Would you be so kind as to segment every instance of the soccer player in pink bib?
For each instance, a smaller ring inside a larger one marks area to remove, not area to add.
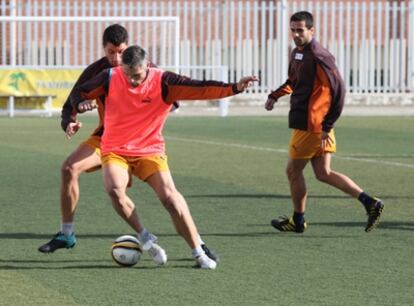
[[[186,202],[176,188],[168,166],[162,129],[174,101],[183,100],[198,100],[217,99],[234,95],[242,92],[258,79],[254,76],[242,77],[238,83],[230,84],[211,80],[209,81],[195,80],[167,71],[147,66],[147,54],[140,46],[130,46],[122,53],[122,66],[107,69],[89,81],[80,86],[80,94],[72,99],[72,104],[80,113],[97,107],[92,100],[102,95],[106,96],[105,103],[104,130],[101,144],[104,185],[116,211],[138,234],[142,235],[139,220],[135,210],[135,205],[126,193],[130,173],[151,186],[170,215],[176,230],[185,240],[192,250],[192,255],[201,269],[216,269],[217,261],[207,256],[205,244],[201,239]],[[151,247],[151,240],[149,240],[144,249]]]

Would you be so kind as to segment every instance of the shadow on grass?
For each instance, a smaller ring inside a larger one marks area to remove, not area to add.
[[[259,194],[207,194],[189,195],[185,195],[185,198],[248,198],[254,198],[254,199],[258,198],[281,199],[290,199],[291,197],[290,195],[274,194],[263,194],[257,193]],[[347,195],[308,195],[308,198],[313,199],[346,199],[353,200],[353,198]],[[414,197],[408,196],[382,196],[381,194],[380,198],[384,200],[401,199],[408,199],[406,200],[414,199]]]
[[[190,265],[169,265],[165,267],[149,266],[138,266],[127,268],[129,267],[120,267],[113,265],[84,265],[62,266],[45,266],[43,265],[39,266],[33,265],[27,266],[9,265],[0,265],[0,270],[91,270],[96,269],[119,270],[131,269],[144,270],[168,269],[192,269],[197,267]]]
[[[139,261],[142,263],[150,262],[149,266],[140,264],[130,268],[118,266],[111,260],[68,260],[24,260],[14,259],[10,260],[4,259],[0,259],[0,270],[54,270],[97,269],[111,269],[116,270],[123,269],[121,270],[130,269],[148,270],[163,269],[187,269],[198,268],[197,266],[193,265],[194,261],[192,258],[170,258],[167,265],[162,267],[154,265],[151,265],[152,261],[151,259]],[[102,264],[90,264],[92,262],[96,263],[100,262]]]
[[[284,199],[290,199],[290,195],[286,195],[268,194],[200,194],[198,195],[184,195],[185,198],[265,198]]]
[[[42,239],[49,240],[53,237],[52,236],[51,234],[42,234],[34,233],[22,232],[20,233],[0,233],[0,239]],[[80,238],[91,239],[95,238],[100,239],[108,239],[106,238],[113,240],[117,237],[126,234],[118,233],[109,233],[107,234],[76,234],[76,238]],[[157,236],[169,237],[178,236],[175,234],[163,234],[159,235],[157,232]]]
[[[378,228],[381,229],[401,230],[414,231],[414,222],[405,222],[387,221],[383,221],[379,224]],[[367,224],[363,222],[313,222],[309,224],[311,225],[320,226],[325,226],[346,227],[359,227],[364,228]]]
[[[253,227],[258,228],[258,227],[269,228],[268,231],[246,231],[235,233],[213,233],[203,232],[201,236],[220,237],[244,237],[248,238],[253,237],[262,237],[271,236],[279,232],[272,228],[270,224],[266,223],[259,224],[246,224],[246,229],[253,228]],[[379,225],[379,229],[395,230],[410,231],[414,231],[414,222],[383,221]],[[50,239],[51,235],[23,232],[21,233],[0,233],[0,239]],[[343,228],[350,227],[354,227],[365,228],[366,224],[365,222],[352,222],[348,221],[346,222],[309,222],[310,227],[316,226],[329,227],[339,227]],[[77,238],[82,239],[112,239],[115,237],[123,235],[119,233],[117,234],[76,234]],[[174,233],[168,234],[157,233],[157,236],[162,237],[178,237],[178,235]],[[310,228],[307,232],[311,230]]]

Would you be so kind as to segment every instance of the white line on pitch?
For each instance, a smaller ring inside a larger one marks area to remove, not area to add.
[[[281,153],[287,154],[285,153],[289,152],[285,149],[279,149],[264,147],[254,146],[242,144],[232,143],[227,143],[205,140],[200,140],[188,138],[184,138],[171,136],[170,137],[166,137],[166,139],[170,140],[186,142],[221,146],[239,148],[255,150],[262,151],[267,151]],[[414,164],[409,164],[397,162],[393,162],[382,160],[375,159],[361,158],[335,154],[335,159],[349,160],[353,161],[371,163],[376,164],[380,164],[393,166],[407,168],[414,168]]]

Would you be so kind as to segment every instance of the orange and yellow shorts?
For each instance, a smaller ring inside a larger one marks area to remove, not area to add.
[[[124,156],[118,155],[114,153],[109,153],[101,157],[102,165],[103,166],[111,164],[115,164],[127,169],[130,174],[134,175],[144,182],[147,179],[153,174],[157,172],[165,171],[169,171],[169,169],[166,155],[145,156],[141,157],[136,157]]]
[[[326,147],[322,149],[321,146],[321,137],[322,133],[316,133],[295,129],[292,132],[291,139],[289,145],[289,157],[292,159],[311,159],[315,157],[321,156],[326,153],[336,153],[336,141],[333,128],[329,134],[332,141],[332,143]]]
[[[99,157],[101,157],[101,151],[100,147],[101,143],[101,137],[99,136],[91,135],[88,139],[83,142],[82,141],[82,145],[85,145],[92,148]],[[101,168],[100,164],[99,166],[93,167],[85,171],[88,173],[93,172],[100,169]]]
[[[101,142],[101,137],[99,136],[91,135],[88,139],[83,142],[82,144],[84,144],[88,146],[93,148],[94,149],[96,154],[100,157],[101,155],[101,148],[100,150]]]

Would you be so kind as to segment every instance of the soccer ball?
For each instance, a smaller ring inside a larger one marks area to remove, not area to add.
[[[128,235],[124,235],[119,237],[113,242],[111,250],[111,254],[114,261],[121,266],[130,267],[138,263],[140,259],[142,254],[142,250],[138,239],[132,236]]]

